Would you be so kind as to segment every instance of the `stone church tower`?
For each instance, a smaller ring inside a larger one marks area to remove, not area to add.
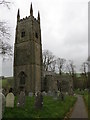
[[[38,15],[37,19],[33,17],[33,12],[32,3],[31,5],[30,12],[30,16],[22,19],[20,19],[20,13],[18,9],[17,18],[16,34],[15,38],[14,53],[14,85],[15,93],[18,93],[21,89],[25,89],[26,93],[28,94],[30,92],[35,92],[41,90],[41,85],[42,67],[42,50],[41,37],[40,20],[40,15],[38,11]]]

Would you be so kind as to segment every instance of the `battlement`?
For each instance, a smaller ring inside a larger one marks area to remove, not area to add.
[[[32,4],[31,2],[30,12],[30,16],[26,16],[25,18],[21,19],[20,18],[20,12],[18,8],[17,18],[17,22],[19,22],[30,19],[33,20],[38,21],[36,22],[40,23],[40,15],[38,10],[38,15],[37,20],[33,15],[33,11]]]
[[[38,22],[39,22],[39,20],[35,18],[33,17],[35,16],[26,16],[26,17],[19,20],[18,22],[24,21],[30,19],[34,20]]]

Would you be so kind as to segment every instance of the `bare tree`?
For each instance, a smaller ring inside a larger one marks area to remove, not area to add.
[[[52,54],[53,53],[48,50],[44,50],[42,56],[43,54],[43,66],[45,71],[47,71],[53,69],[54,69],[55,62],[54,58],[56,57]],[[53,67],[52,68],[52,66],[53,66]]]
[[[87,72],[88,66],[88,62],[83,62],[82,66],[81,67],[82,74],[84,74],[87,78]]]
[[[8,8],[9,10],[10,8],[10,6],[11,2],[9,1],[4,0],[0,0],[0,5],[2,5]]]
[[[67,61],[66,68],[67,73],[72,77],[72,86],[71,87],[75,88],[76,86],[76,74],[75,67],[77,66],[75,66],[73,61],[72,60],[68,60],[70,61]]]
[[[73,78],[75,74],[75,66],[72,60],[69,60],[66,66],[67,71]]]
[[[10,39],[10,29],[7,24],[8,23],[0,21],[0,56],[1,54],[3,58],[6,58],[9,54],[11,56],[13,52],[12,51],[12,47],[9,42],[11,41],[9,41]],[[9,10],[10,8],[10,4],[11,2],[4,0],[0,0],[0,5],[2,5],[8,8]]]
[[[58,58],[57,61],[57,65],[59,72],[60,76],[61,75],[64,67],[64,63],[67,61],[63,58]]]
[[[56,59],[52,60],[52,62],[49,66],[51,71],[54,72],[55,72],[56,68],[56,60],[54,60]]]

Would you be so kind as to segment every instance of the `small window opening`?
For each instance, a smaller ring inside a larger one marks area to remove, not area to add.
[[[38,40],[38,33],[36,31],[35,36]]]
[[[24,37],[25,35],[25,31],[21,32],[21,37]]]

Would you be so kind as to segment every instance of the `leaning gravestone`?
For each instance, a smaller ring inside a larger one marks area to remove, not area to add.
[[[20,107],[24,107],[25,103],[25,92],[23,91],[21,91],[19,96],[17,106]]]
[[[4,113],[5,105],[5,97],[3,93],[0,93],[0,119],[2,119]]]
[[[7,94],[6,99],[6,107],[10,107],[13,108],[14,106],[14,100],[15,98],[13,93],[11,92]]]

